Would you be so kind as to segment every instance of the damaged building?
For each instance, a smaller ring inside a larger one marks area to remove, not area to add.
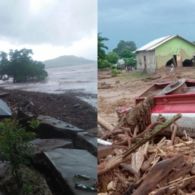
[[[141,47],[136,50],[137,69],[140,70],[150,72],[154,72],[158,69],[166,66],[170,66],[172,64],[176,66],[192,66],[194,61],[195,55],[195,45],[191,42],[178,35],[173,35],[175,36],[169,35],[171,36],[167,36],[156,39]]]

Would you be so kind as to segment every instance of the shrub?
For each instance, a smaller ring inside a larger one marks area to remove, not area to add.
[[[109,62],[107,61],[109,60],[99,60],[98,63],[98,68],[102,69],[106,68],[110,68],[111,67],[111,63]]]
[[[32,148],[30,143],[28,142],[31,140],[35,137],[35,133],[25,131],[25,129],[20,126],[15,120],[14,120],[7,119],[1,122],[0,123],[0,152],[6,160],[10,161],[11,167],[12,167],[12,171],[15,176],[17,176],[17,170],[21,164],[29,164],[29,159],[31,156],[32,152]]]
[[[112,76],[115,77],[119,74],[121,73],[121,71],[116,69],[117,68],[113,68],[112,71]]]

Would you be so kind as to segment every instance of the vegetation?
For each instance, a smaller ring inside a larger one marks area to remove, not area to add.
[[[19,82],[34,81],[38,81],[43,80],[47,77],[47,73],[45,70],[45,66],[42,62],[38,61],[34,61],[31,57],[33,53],[31,49],[23,49],[19,50],[11,50],[8,54],[4,52],[0,52],[0,79],[7,79],[12,76],[14,83]],[[4,76],[7,75],[7,77]]]
[[[122,41],[118,41],[120,42],[118,43],[116,48],[112,50],[115,52],[120,56],[122,56],[125,54],[123,53],[127,51],[131,51],[131,52],[136,50],[136,44],[132,41],[128,41],[120,40]]]
[[[111,65],[111,64],[107,59],[106,51],[104,51],[108,49],[108,48],[105,44],[104,42],[109,40],[108,39],[108,38],[102,36],[101,33],[98,33],[98,68],[103,68],[110,67]]]
[[[28,132],[23,128],[14,120],[7,119],[2,122],[0,122],[0,152],[4,159],[8,161],[10,161],[12,169],[13,174],[17,176],[17,171],[20,165],[23,164],[28,164],[29,162],[29,157],[30,157],[32,153],[32,149],[30,143],[29,145],[29,141],[33,139],[35,136],[35,134],[31,132]]]
[[[18,124],[15,120],[7,119],[1,122],[0,123],[0,153],[4,160],[6,160],[10,162],[12,175],[15,179],[17,186],[16,191],[20,189],[21,194],[29,194],[32,190],[32,186],[30,182],[26,180],[26,181],[23,180],[23,176],[25,172],[22,170],[26,167],[25,166],[30,164],[30,159],[32,155],[33,150],[31,144],[28,142],[31,140],[35,137],[35,134],[27,131]],[[35,128],[36,126],[40,124],[36,121],[34,120],[29,124],[31,128]]]
[[[32,120],[28,122],[29,127],[33,130],[33,129],[37,129],[39,127],[40,123],[40,121],[36,119],[32,119]]]
[[[103,37],[99,32],[98,37],[98,68],[108,68],[106,67],[112,68],[113,66],[113,65],[117,64],[119,59],[123,59],[125,63],[123,67],[127,66],[136,68],[136,59],[135,55],[136,45],[133,41],[127,41],[121,40],[117,45],[117,47],[107,54],[106,51],[108,48],[105,44],[105,41],[108,41],[109,39],[105,37]],[[114,75],[116,75],[115,72]]]
[[[121,71],[115,68],[112,68],[112,76],[114,77],[121,73]]]
[[[121,40],[117,45],[117,46],[113,51],[117,53],[120,58],[124,59],[125,63],[125,65],[133,67],[136,67],[136,60],[135,56],[136,44],[132,41],[127,41]]]
[[[108,62],[113,63],[111,64],[116,64],[119,58],[118,54],[115,52],[110,52],[107,54],[107,58]]]
[[[52,195],[52,194],[44,178],[40,173],[33,169],[26,166],[23,166],[21,170],[20,168],[20,173],[22,180],[22,187],[17,194],[24,195]],[[9,195],[13,195],[13,192],[12,194]],[[14,194],[16,194],[15,192]]]

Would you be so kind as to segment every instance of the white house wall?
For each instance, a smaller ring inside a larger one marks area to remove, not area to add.
[[[146,68],[147,72],[151,73],[155,72],[156,68],[155,53],[154,51],[150,51],[146,52],[147,51],[140,51],[142,52],[138,52],[136,56],[137,64],[137,69],[141,71],[143,71],[145,67],[144,64],[144,55],[146,58]]]

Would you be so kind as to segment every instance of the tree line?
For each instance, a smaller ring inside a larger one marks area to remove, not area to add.
[[[42,62],[33,60],[32,57],[33,51],[30,49],[23,49],[19,50],[10,50],[8,53],[4,52],[0,52],[0,80],[4,80],[6,79],[13,78],[13,82],[15,83],[19,82],[36,81],[40,81],[45,79],[48,75],[46,71],[45,70],[45,66]]]
[[[135,55],[136,45],[133,41],[127,41],[121,40],[113,50],[109,52],[107,52],[108,48],[105,42],[109,40],[108,38],[102,36],[101,33],[98,33],[98,68],[102,68],[111,67],[118,62],[119,59],[123,59],[124,62],[126,66],[132,67],[136,67],[136,59]]]

